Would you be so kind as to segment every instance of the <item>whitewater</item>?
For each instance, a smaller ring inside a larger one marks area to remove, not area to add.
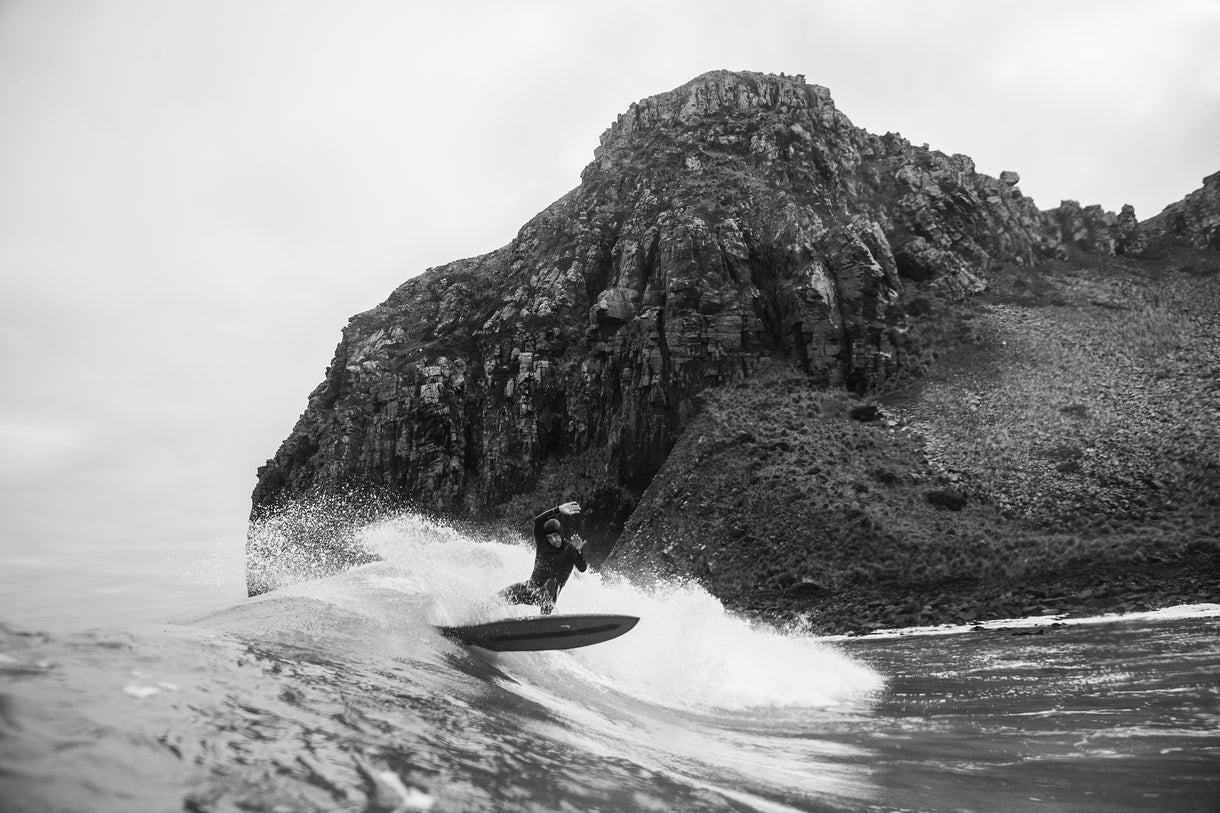
[[[0,628],[0,811],[897,811],[1215,811],[1220,803],[1220,605],[1203,605],[1132,617],[998,623],[982,628],[936,628],[853,638],[822,638],[737,617],[695,583],[639,583],[592,573],[573,574],[556,612],[630,614],[642,619],[626,636],[594,647],[554,652],[492,653],[448,641],[434,627],[536,612],[506,605],[495,593],[530,573],[531,545],[478,538],[422,517],[406,514],[365,529],[362,542],[382,559],[336,575],[288,584],[303,575],[286,549],[256,565],[281,571],[283,586],[263,596],[150,622],[55,633],[9,623]]]

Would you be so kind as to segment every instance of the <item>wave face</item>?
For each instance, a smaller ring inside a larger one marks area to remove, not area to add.
[[[663,583],[644,588],[593,574],[573,574],[556,612],[632,614],[642,619],[626,636],[597,646],[558,652],[496,654],[454,643],[436,633],[435,625],[473,623],[537,610],[505,605],[496,591],[528,575],[533,559],[529,546],[475,539],[417,516],[403,516],[365,529],[362,542],[383,560],[170,624],[54,637],[0,628],[0,810],[357,810],[362,811],[743,810],[1026,809],[1035,796],[1068,808],[1125,809],[1134,781],[1148,810],[1204,810],[1215,798],[1214,759],[1220,748],[1215,676],[1220,673],[1215,617],[1057,628],[1045,639],[996,631],[953,636],[830,642],[736,618],[696,585]]]

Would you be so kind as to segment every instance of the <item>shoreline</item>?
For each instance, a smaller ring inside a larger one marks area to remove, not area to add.
[[[880,631],[945,625],[966,626],[994,621],[1060,617],[1072,618],[1111,613],[1149,612],[1175,606],[1220,603],[1220,550],[1192,561],[1142,563],[1138,571],[1123,568],[1099,566],[1088,573],[1052,576],[1036,584],[1029,580],[1006,584],[959,581],[929,585],[856,585],[834,592],[808,585],[779,594],[732,597],[724,600],[726,608],[780,624],[803,623],[815,634],[858,636]]]
[[[866,634],[817,635],[817,640],[834,642],[870,640],[890,640],[904,638],[969,634],[977,632],[1009,633],[1013,636],[1040,636],[1052,630],[1120,623],[1208,620],[1213,619],[1220,622],[1220,603],[1199,603],[1166,607],[1152,610],[1123,613],[1105,613],[1098,615],[1076,615],[1040,616],[998,620],[969,625],[937,625],[877,630]]]

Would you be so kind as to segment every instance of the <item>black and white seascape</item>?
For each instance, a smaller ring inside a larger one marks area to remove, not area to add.
[[[952,0],[463,3],[98,0],[88,3],[5,0],[0,14],[0,813],[414,813],[583,811],[1213,813],[1220,808],[1220,299],[1220,11],[1214,2],[969,3]],[[439,629],[536,615],[501,592],[532,574],[536,515],[571,501],[588,564],[556,591],[555,613],[639,618],[622,636],[573,650],[495,652],[443,636]]]

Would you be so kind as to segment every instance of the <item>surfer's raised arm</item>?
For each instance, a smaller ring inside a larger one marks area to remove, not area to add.
[[[581,513],[581,507],[578,502],[570,501],[545,511],[536,517],[534,521],[536,527],[540,523],[558,515],[571,516]]]
[[[547,510],[538,515],[534,520],[534,534],[536,539],[546,536],[543,528],[547,522],[560,515],[570,517],[580,514],[581,510],[579,503],[573,501],[568,502]]]

